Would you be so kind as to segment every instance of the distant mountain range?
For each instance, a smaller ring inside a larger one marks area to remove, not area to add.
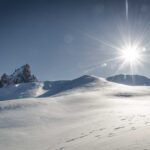
[[[114,82],[127,85],[138,86],[150,86],[150,79],[144,76],[138,75],[129,75],[119,74],[121,75],[117,75],[106,78],[108,81]]]
[[[35,76],[31,74],[30,66],[27,64],[15,70],[13,74],[9,75],[3,74],[0,80],[0,87],[1,85],[0,92],[0,100],[8,100],[21,98],[36,97],[47,97],[62,93],[63,92],[70,90],[76,89],[80,89],[98,87],[103,87],[109,85],[113,85],[112,81],[113,82],[121,84],[136,86],[150,86],[150,79],[144,76],[136,75],[124,75],[122,74],[109,77],[105,79],[93,76],[85,75],[75,79],[71,80],[50,81],[38,81],[38,80]]]

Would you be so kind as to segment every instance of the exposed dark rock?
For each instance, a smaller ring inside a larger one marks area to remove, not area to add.
[[[30,66],[31,65],[27,64],[23,66],[17,69],[16,69],[14,73],[10,75],[8,75],[4,73],[1,77],[0,83],[0,87],[6,86],[12,84],[26,83],[29,82],[36,82],[38,81],[36,77],[35,76],[31,74]]]

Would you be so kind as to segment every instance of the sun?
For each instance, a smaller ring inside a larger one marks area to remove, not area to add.
[[[141,58],[140,52],[140,48],[134,45],[127,45],[129,46],[125,46],[125,47],[121,49],[121,60],[122,58],[124,62],[131,65],[136,65],[139,61]]]

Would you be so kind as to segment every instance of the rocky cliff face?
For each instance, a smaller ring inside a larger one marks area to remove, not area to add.
[[[36,82],[38,81],[36,77],[35,76],[31,74],[30,65],[27,64],[23,66],[17,69],[16,69],[14,73],[10,75],[8,75],[5,73],[1,76],[0,83],[0,87],[6,86],[12,84],[26,83],[29,82]]]

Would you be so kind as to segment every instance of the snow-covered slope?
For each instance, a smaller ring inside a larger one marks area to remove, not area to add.
[[[3,100],[10,100],[22,98],[37,97],[40,95],[41,95],[46,91],[43,89],[44,83],[42,82],[35,82],[31,83],[25,83],[13,85],[10,85],[6,87],[0,88],[0,98],[1,102]]]
[[[63,93],[53,97],[31,98],[15,100],[0,101],[0,148],[3,150],[147,150],[150,148],[150,144],[149,140],[150,136],[150,88],[145,86],[141,87],[121,85],[122,84],[109,83],[103,79],[99,78],[87,84],[78,84],[81,79],[83,82],[83,78],[78,78],[75,82],[69,81],[73,83],[71,87],[76,87],[71,90],[67,90]],[[34,86],[45,87],[39,92],[43,93],[43,89],[49,89],[49,82],[48,85],[39,85],[35,84]],[[29,91],[35,92],[31,88]],[[82,89],[78,87],[82,85]]]
[[[18,84],[15,82],[7,82],[0,90],[0,149],[5,150],[149,150],[150,146],[150,131],[150,86],[131,86],[114,83],[115,82],[129,84],[131,77],[127,76],[124,80],[122,76],[110,78],[106,80],[98,77],[86,75],[73,80],[61,81],[50,81],[40,82],[36,80],[33,83],[30,79],[31,75],[29,70],[28,78],[24,78],[24,73],[20,69],[15,71],[15,74],[11,75],[9,79],[17,79]],[[149,85],[149,79],[139,76],[134,76],[136,79],[136,84],[131,85]],[[114,82],[108,82],[109,79]],[[2,79],[3,83],[6,81]]]
[[[97,77],[93,76],[85,75],[83,76],[73,80],[57,81],[34,82],[24,83],[6,86],[2,88],[0,88],[0,101],[7,100],[11,100],[23,98],[38,98],[54,96],[64,95],[68,93],[69,90],[70,94],[72,92],[77,91],[91,90],[99,89],[104,89],[107,87],[113,87],[111,91],[113,92],[111,93],[108,92],[107,95],[122,97],[130,97],[134,96],[145,95],[150,94],[146,92],[143,93],[143,88],[145,91],[145,88],[148,89],[148,88],[139,86],[134,88],[138,91],[136,92],[131,91],[133,90],[129,90],[133,88],[129,86],[119,85],[116,83],[110,82],[102,78]],[[118,88],[118,86],[121,87],[125,87],[124,92]]]
[[[92,76],[90,76],[86,75],[79,78],[73,80],[59,81],[53,81],[37,82],[33,82],[17,84],[14,85],[14,84],[0,88],[0,100],[9,100],[21,98],[38,97],[47,97],[62,93],[63,92],[68,91],[66,90],[78,89],[83,88],[81,89],[95,87],[96,85],[99,86],[103,86],[107,84],[107,81],[104,79]]]

